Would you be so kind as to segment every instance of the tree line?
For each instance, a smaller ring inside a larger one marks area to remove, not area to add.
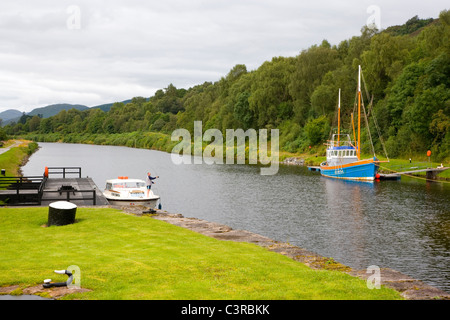
[[[380,31],[366,26],[361,29],[361,34],[334,45],[325,40],[302,51],[296,57],[275,57],[255,70],[248,70],[244,64],[237,64],[217,82],[206,82],[187,89],[176,88],[173,84],[159,90],[151,98],[135,97],[128,103],[115,103],[107,113],[99,109],[61,111],[55,116],[48,118],[23,116],[18,123],[7,125],[3,129],[6,134],[27,136],[37,140],[51,139],[64,141],[81,142],[77,137],[103,137],[96,143],[111,143],[110,137],[135,137],[134,141],[143,136],[168,135],[179,127],[193,132],[194,121],[203,121],[203,130],[214,128],[224,131],[228,129],[280,129],[280,149],[292,153],[307,151],[311,146],[317,150],[323,150],[323,145],[337,125],[336,118],[338,90],[341,89],[341,115],[343,130],[351,133],[350,113],[354,110],[358,64],[363,67],[363,80],[369,90],[363,92],[367,113],[376,117],[377,122],[368,122],[371,133],[380,132],[382,137],[373,136],[376,150],[386,149],[389,157],[410,157],[431,150],[435,160],[449,160],[450,154],[450,12],[444,9],[438,19],[421,20],[416,16],[403,25]],[[362,151],[371,151],[366,143]],[[133,141],[127,140],[124,144],[132,145]],[[149,141],[144,147],[153,147]],[[368,134],[364,131],[363,138]]]

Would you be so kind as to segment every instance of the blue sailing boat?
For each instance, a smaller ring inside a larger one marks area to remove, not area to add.
[[[359,65],[358,76],[358,133],[356,145],[353,145],[349,134],[340,134],[340,89],[339,92],[338,115],[338,133],[333,135],[326,152],[326,162],[323,162],[320,166],[322,176],[333,178],[342,179],[354,180],[371,181],[375,180],[379,166],[379,162],[376,157],[365,159],[361,159],[360,155],[361,153],[361,68]]]

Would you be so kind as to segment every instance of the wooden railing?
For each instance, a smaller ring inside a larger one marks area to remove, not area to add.
[[[32,176],[28,177],[0,177],[0,200],[5,203],[11,204],[12,203],[16,203],[35,204],[40,205],[45,185],[47,178],[42,176]]]
[[[96,191],[95,189],[93,190],[46,190],[44,194],[59,193],[60,196],[61,195],[66,192],[65,201],[69,202],[80,201],[93,201],[93,205],[96,205]],[[83,196],[82,198],[76,197],[75,198],[76,193],[92,193],[92,198]],[[50,198],[46,196],[44,201],[60,201],[63,199],[59,198]]]
[[[80,201],[82,200],[93,201],[93,205],[96,205],[96,190],[77,190],[70,187],[65,188],[64,184],[59,190],[45,190],[45,186],[49,176],[62,175],[63,180],[70,175],[81,178],[81,167],[46,167],[43,176],[17,177],[8,177],[0,176],[0,205],[41,205],[43,198],[46,201],[59,201],[63,198],[68,201]],[[58,192],[60,197],[49,197],[46,195]],[[79,195],[84,193],[91,193],[93,197],[86,196],[88,197],[82,196],[80,199]],[[46,196],[43,197],[45,191]],[[65,197],[61,197],[64,193]],[[77,193],[79,197],[75,197]]]
[[[45,176],[61,174],[63,178],[66,178],[66,175],[74,174],[78,176],[78,178],[81,178],[81,167],[46,167],[44,174]]]

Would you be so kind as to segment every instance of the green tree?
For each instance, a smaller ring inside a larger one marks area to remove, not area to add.
[[[251,87],[251,94],[249,98],[249,108],[256,117],[256,125],[260,128],[270,125],[274,127],[278,125],[281,121],[278,110],[281,103],[292,101],[288,86],[289,86],[291,76],[295,66],[295,59],[279,57],[273,58],[271,62],[265,62],[257,71],[254,76],[254,81]]]
[[[103,132],[103,122],[105,117],[105,113],[100,109],[91,109],[89,113],[87,128],[87,132],[90,133],[99,133]]]
[[[236,104],[234,106],[234,115],[236,119],[237,120],[243,125],[243,129],[247,130],[247,129],[251,127],[252,123],[253,123],[254,115],[252,111],[249,106],[249,101],[250,93],[246,92],[243,92],[238,95]]]
[[[311,105],[315,115],[321,115],[325,116],[335,109],[337,98],[337,93],[334,88],[329,85],[320,84],[314,91],[311,97]]]
[[[379,98],[384,97],[384,92],[390,83],[402,70],[409,57],[409,53],[414,44],[410,37],[394,37],[387,33],[381,33],[375,35],[371,38],[370,49],[364,52],[361,56],[362,63],[364,67],[364,75],[372,94]]]
[[[45,118],[40,121],[39,131],[42,133],[47,134],[53,132],[52,118]]]
[[[442,109],[433,115],[429,130],[434,135],[434,139],[432,145],[432,154],[436,154],[436,159],[440,160],[450,156],[450,117],[444,113]]]
[[[301,124],[305,124],[307,118],[312,115],[310,107],[311,105],[311,98],[315,90],[321,83],[324,76],[330,71],[334,70],[340,66],[341,62],[339,58],[339,54],[336,48],[330,48],[327,46],[312,46],[312,47],[304,51],[296,58],[295,65],[295,71],[293,72],[289,86],[289,92],[293,99],[295,120]]]
[[[0,127],[0,141],[3,141],[8,140],[8,137],[5,130],[4,129]]]
[[[310,119],[306,124],[304,128],[306,136],[312,145],[316,145],[325,141],[329,135],[330,131],[330,127],[328,123],[328,119],[324,116],[322,116],[316,119]]]
[[[40,126],[40,124],[41,118],[39,116],[35,115],[29,121],[29,128],[30,132],[34,132],[38,130]]]

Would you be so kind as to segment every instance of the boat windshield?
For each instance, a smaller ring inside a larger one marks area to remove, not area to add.
[[[113,185],[113,189],[128,188],[140,188],[145,187],[145,183],[143,182],[121,182],[119,183],[114,183]]]

